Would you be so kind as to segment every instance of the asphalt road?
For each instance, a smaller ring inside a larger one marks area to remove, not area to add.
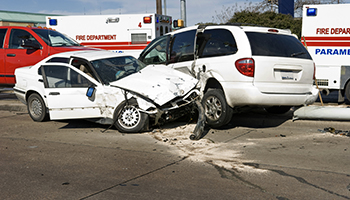
[[[173,123],[150,132],[139,134],[122,134],[113,129],[102,132],[108,127],[81,120],[51,121],[40,123],[33,122],[24,109],[0,109],[0,199],[350,199],[350,137],[323,131],[324,128],[331,127],[344,131],[350,130],[350,122],[297,120],[293,122],[291,112],[284,115],[271,115],[259,110],[255,110],[235,116],[229,125],[219,130],[207,129],[204,138],[198,141],[192,141],[188,139],[195,124]],[[2,96],[2,101],[17,103],[13,98]]]

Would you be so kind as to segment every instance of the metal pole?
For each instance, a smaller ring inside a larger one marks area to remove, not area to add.
[[[181,2],[181,18],[184,22],[184,26],[185,28],[187,24],[186,19],[186,1],[185,0],[181,0],[180,4]]]
[[[162,0],[156,0],[156,6],[157,14],[162,15]]]
[[[273,8],[274,0],[271,0],[271,12],[273,12]]]
[[[167,9],[166,4],[166,0],[164,0],[164,15],[167,15]]]

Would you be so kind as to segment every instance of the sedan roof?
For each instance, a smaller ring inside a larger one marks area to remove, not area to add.
[[[117,57],[130,56],[128,55],[121,55],[114,52],[103,50],[90,50],[86,51],[73,51],[55,54],[44,60],[49,60],[54,57],[64,57],[68,58],[72,57],[76,57],[88,60],[89,61],[106,58],[113,57]]]

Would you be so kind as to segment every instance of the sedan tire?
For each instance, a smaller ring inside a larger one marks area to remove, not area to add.
[[[27,106],[28,112],[31,118],[35,121],[40,122],[45,121],[48,117],[47,109],[45,104],[43,100],[39,94],[35,93],[34,93],[30,95],[27,101]]]
[[[145,113],[139,111],[136,104],[132,104],[128,105],[124,102],[118,106],[115,112],[114,117],[118,119],[115,120],[115,126],[118,130],[119,131],[125,133],[136,133],[140,132],[144,130],[148,127],[149,119],[148,115]]]
[[[203,99],[202,100],[202,104],[203,106],[205,111],[206,121],[208,125],[214,128],[217,128],[225,125],[230,122],[231,118],[232,118],[233,110],[227,103],[223,92],[221,89],[209,89],[204,95]]]

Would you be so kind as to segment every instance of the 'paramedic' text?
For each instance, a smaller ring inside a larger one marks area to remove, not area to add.
[[[315,55],[350,55],[350,49],[316,49],[315,51]]]

